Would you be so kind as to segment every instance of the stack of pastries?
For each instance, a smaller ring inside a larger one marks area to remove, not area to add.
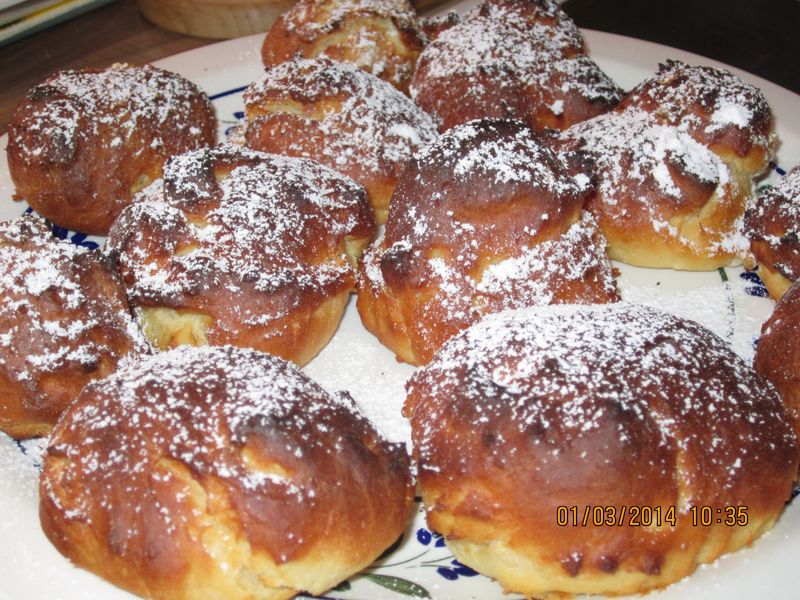
[[[406,0],[301,0],[267,32],[261,53],[266,73],[244,93],[245,119],[239,141],[214,146],[216,122],[208,96],[180,76],[149,66],[116,65],[54,74],[22,99],[9,130],[9,168],[20,199],[59,227],[109,235],[103,252],[53,238],[46,220],[31,214],[0,225],[0,429],[17,439],[50,434],[39,487],[42,530],[64,556],[121,587],[150,598],[283,598],[325,591],[369,565],[403,533],[411,515],[416,481],[431,527],[443,534],[458,560],[499,581],[507,591],[540,597],[577,593],[642,593],[671,583],[758,538],[779,518],[798,474],[800,422],[798,287],[799,170],[753,196],[777,145],[772,115],[763,93],[724,70],[670,61],[627,94],[589,57],[578,29],[553,0],[487,0],[471,12],[423,22]],[[761,272],[779,305],[765,326],[752,370],[721,340],[694,322],[620,301],[612,260],[649,267],[708,271],[740,260]],[[413,462],[404,446],[387,442],[347,393],[328,394],[301,370],[333,336],[353,292],[364,327],[405,362],[421,366],[408,382],[404,413],[412,425]],[[658,509],[659,525],[559,527],[558,506]],[[747,508],[737,527],[697,527],[699,508]]]

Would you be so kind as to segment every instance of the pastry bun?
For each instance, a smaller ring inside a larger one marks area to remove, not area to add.
[[[596,218],[601,230],[608,241],[608,254],[613,259],[641,267],[695,270],[711,270],[731,264],[738,256],[734,239],[737,223],[743,213],[749,190],[741,188],[728,166],[716,154],[677,127],[662,124],[651,114],[635,107],[622,111],[615,111],[575,125],[561,134],[561,149],[589,152],[595,161],[594,168],[586,173],[597,179],[596,189],[588,199],[587,208]]]
[[[359,273],[358,309],[364,325],[402,360],[414,364],[425,364],[446,339],[490,312],[536,304],[614,302],[618,298],[611,268],[605,253],[605,244],[592,218],[582,211],[583,202],[591,187],[588,177],[571,175],[569,166],[520,121],[486,119],[455,127],[424,148],[406,166],[393,196],[384,235],[366,250]]]
[[[120,359],[134,352],[147,352],[148,348],[129,311],[124,288],[110,261],[94,250],[89,250],[55,238],[41,217],[27,214],[12,221],[0,223],[0,353],[0,429],[16,439],[47,435],[61,414],[89,381],[104,377],[115,370]]]
[[[433,120],[409,99],[387,83],[349,64],[338,63],[323,57],[311,60],[294,59],[269,69],[264,77],[249,86],[244,95],[247,120],[245,142],[249,147],[266,152],[313,159],[352,178],[366,188],[378,222],[385,222],[389,202],[405,162],[417,151],[436,137],[437,133]]]
[[[137,310],[145,334],[160,349],[183,344],[233,345],[258,349],[304,365],[327,343],[337,327],[354,284],[354,267],[361,250],[373,238],[374,222],[363,187],[314,161],[266,154],[230,145],[175,156],[165,164],[164,179],[153,183],[120,216],[111,229],[107,248],[118,264],[132,306]]]
[[[278,18],[267,33],[262,46],[262,57],[265,67],[274,67],[296,56],[308,58],[324,56],[339,62],[351,63],[388,82],[404,93],[408,90],[409,81],[425,39],[420,30],[415,10],[408,0],[299,0],[292,8]]]
[[[398,538],[407,523],[414,500],[408,457],[402,444],[388,444],[359,412],[346,392],[331,396],[290,363],[253,350],[230,347],[183,347],[152,356],[88,386],[62,418],[49,442],[40,483],[40,518],[45,534],[61,553],[80,566],[133,593],[153,599],[254,598],[287,599],[302,591],[319,594],[365,567]]]
[[[760,190],[754,204],[745,211],[744,228],[745,232],[750,241],[749,249],[752,256],[747,266],[758,269],[758,275],[764,282],[771,296],[777,300],[800,278],[800,166],[796,166],[782,177],[775,185]]]
[[[429,26],[436,36],[420,55],[410,88],[411,95],[420,106],[437,118],[441,132],[473,119],[489,117],[521,119],[536,131],[550,128],[563,129],[575,123],[606,112],[615,106],[622,96],[622,92],[585,53],[579,29],[552,0],[487,0],[456,23],[445,21]]]
[[[10,174],[16,186],[15,200],[25,200],[38,212],[61,227],[93,234],[106,234],[112,222],[138,191],[160,176],[163,163],[170,156],[215,143],[216,121],[210,100],[196,85],[176,74],[147,65],[114,64],[106,69],[61,70],[33,88],[19,104],[9,126],[8,158]]]
[[[777,393],[720,339],[696,323],[641,306],[618,304],[589,307],[540,307],[491,315],[450,340],[428,365],[411,376],[404,412],[410,419],[419,487],[430,527],[443,535],[458,560],[499,582],[508,592],[539,598],[569,594],[639,594],[665,586],[692,573],[700,565],[751,543],[773,525],[790,497],[798,463],[797,440]]]
[[[669,60],[660,65],[656,74],[639,84],[624,97],[618,108],[624,110],[629,107],[635,107],[650,113],[661,123],[679,127],[720,156],[736,175],[741,175],[745,182],[765,171],[773,154],[775,138],[772,112],[763,93],[756,87],[746,83],[737,76],[723,69],[707,66],[692,66],[677,60]]]

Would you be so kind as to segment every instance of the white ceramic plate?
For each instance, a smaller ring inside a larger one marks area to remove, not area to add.
[[[39,528],[37,508],[37,462],[43,447],[42,440],[18,444],[0,433],[0,598],[19,600],[80,600],[133,598],[128,594],[73,566],[50,545]],[[620,265],[619,285],[625,299],[643,302],[698,320],[729,341],[737,352],[749,360],[761,325],[773,306],[759,282],[743,277],[741,268],[721,272],[695,273],[640,269]],[[364,600],[396,600],[418,594],[442,600],[493,600],[517,598],[505,595],[497,584],[454,562],[443,541],[427,529],[421,512],[407,530],[400,545],[386,558],[325,597]],[[335,338],[305,370],[329,389],[349,389],[364,411],[391,440],[408,440],[409,427],[399,413],[404,397],[404,383],[414,369],[399,362],[362,327],[352,301]],[[730,555],[662,592],[649,596],[665,600],[696,598],[725,600],[799,597],[794,568],[800,551],[800,506],[791,504],[775,528],[750,548]],[[234,124],[242,108],[241,89],[261,73],[258,35],[208,46],[162,60],[157,65],[178,72],[199,84],[214,98],[222,131]],[[717,64],[710,60],[659,45],[588,30],[585,34],[592,57],[625,88],[653,73],[660,61],[672,57],[694,64]],[[777,163],[787,168],[797,163],[800,155],[800,124],[791,120],[800,109],[800,97],[762,79],[737,71],[743,78],[762,88],[777,116],[777,126],[782,142]],[[0,220],[21,215],[25,206],[10,201],[12,189],[3,152],[0,158]],[[76,242],[87,243],[83,236],[61,231]],[[0,148],[6,145],[6,136],[1,137]]]

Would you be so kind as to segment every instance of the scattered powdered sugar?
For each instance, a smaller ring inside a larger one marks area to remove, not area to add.
[[[535,305],[552,303],[558,290],[557,279],[562,276],[566,281],[579,282],[587,281],[599,272],[604,274],[601,280],[608,294],[614,295],[616,287],[603,247],[597,247],[594,239],[597,228],[594,218],[588,213],[583,213],[581,219],[572,225],[563,236],[522,250],[520,254],[489,265],[482,274],[481,280],[475,284],[476,296],[484,294],[501,299],[500,304],[501,309],[516,307],[520,296],[525,297],[528,303]],[[576,247],[586,251],[575,252]]]
[[[310,1],[301,0],[282,16],[287,30],[297,33],[307,39],[313,39],[321,34],[330,33],[340,26],[342,22],[354,16],[367,15],[395,21],[400,29],[411,29],[416,28],[417,16],[413,8],[406,0],[332,0],[324,1],[314,0]]]
[[[552,2],[525,3],[501,0],[490,0],[475,9],[453,26],[440,33],[421,53],[410,89],[411,96],[427,106],[430,102],[444,111],[458,105],[459,98],[452,95],[465,93],[478,99],[490,92],[495,95],[499,90],[508,90],[510,102],[516,101],[515,94],[527,94],[535,112],[536,98],[575,94],[590,102],[601,101],[613,106],[622,96],[622,92],[583,51],[583,41],[577,26]],[[555,116],[563,114],[565,105],[561,98],[545,102]],[[444,101],[435,95],[445,95]]]
[[[741,128],[746,128],[750,123],[753,117],[752,110],[743,105],[724,100],[719,103],[711,117],[712,122],[720,126],[731,125]]]
[[[515,122],[495,119],[483,119],[466,123],[450,129],[417,153],[413,159],[421,166],[432,163],[439,164],[458,182],[487,180],[490,184],[513,183],[526,184],[552,194],[562,196],[576,196],[588,193],[591,181],[583,174],[573,175],[568,172],[549,146],[543,143],[529,128]],[[426,215],[415,212],[408,217],[418,223],[426,221]],[[430,184],[432,200],[440,197],[444,190],[435,189],[432,180]]]
[[[265,323],[296,307],[305,293],[322,298],[330,291],[348,287],[353,273],[343,250],[346,236],[370,237],[371,221],[363,189],[351,180],[313,161],[266,154],[226,145],[213,149],[205,149],[174,157],[165,164],[164,180],[155,182],[140,194],[112,228],[107,250],[118,255],[118,261],[128,283],[131,302],[173,305],[204,290],[215,288],[230,296],[247,288],[279,299],[269,305],[240,306],[240,320],[249,324]]]
[[[259,148],[259,128],[263,125],[273,127],[270,115],[281,115],[281,103],[289,101],[306,103],[308,112],[299,114],[315,132],[313,140],[296,134],[296,124],[281,125],[276,131],[270,130],[268,149],[317,160],[333,168],[353,173],[353,177],[396,177],[404,164],[416,151],[436,137],[437,133],[434,121],[408,98],[390,84],[350,64],[336,62],[323,57],[314,59],[294,59],[269,69],[262,79],[253,83],[245,92],[244,98],[248,116],[247,143]],[[279,106],[274,114],[270,107],[273,103]]]
[[[141,535],[149,535],[147,518],[126,519],[125,509],[146,515],[154,506],[171,534],[182,527],[203,509],[179,487],[183,470],[205,487],[209,479],[217,478],[228,488],[258,498],[280,498],[287,504],[312,506],[334,490],[317,488],[317,483],[329,485],[328,476],[319,470],[340,461],[352,460],[355,445],[371,443],[389,448],[346,394],[328,394],[291,363],[252,350],[229,347],[182,347],[127,365],[105,380],[91,384],[55,430],[48,448],[48,458],[64,459],[57,478],[44,477],[44,491],[67,520],[90,521],[100,513],[120,520],[120,545]],[[172,491],[161,489],[172,482]],[[355,452],[367,453],[363,446]]]
[[[397,362],[393,353],[387,348],[378,344],[372,336],[365,331],[355,307],[351,305],[345,313],[337,334],[312,362],[304,367],[305,372],[328,391],[346,389],[353,397],[360,409],[390,442],[403,443],[411,450],[410,424],[402,415],[401,409],[405,398],[405,382],[414,370],[410,365]]]
[[[674,238],[679,243],[691,247],[696,245],[695,241],[682,235],[669,221],[676,209],[683,209],[687,201],[679,183],[675,181],[673,170],[714,187],[714,193],[724,201],[730,202],[738,188],[726,164],[713,152],[676,127],[659,123],[651,114],[634,107],[605,114],[572,126],[561,134],[561,140],[567,147],[588,152],[594,157],[598,177],[597,188],[602,197],[603,209],[624,218],[632,206],[646,216],[656,231]],[[643,191],[654,185],[660,193],[660,202],[655,202]],[[722,238],[736,234],[732,225]]]
[[[52,146],[60,156],[66,153],[70,156],[77,152],[79,144],[89,141],[94,143],[107,137],[106,131],[117,131],[117,137],[111,140],[112,146],[122,144],[125,140],[136,139],[146,130],[151,148],[159,149],[167,145],[166,138],[174,136],[177,130],[183,139],[195,141],[188,146],[197,145],[205,140],[205,135],[187,115],[192,114],[202,93],[195,84],[175,74],[147,65],[139,66],[117,63],[105,69],[62,70],[32,89],[27,98],[34,106],[25,119],[26,130],[40,134],[30,138],[37,141],[48,140],[47,144],[23,149],[21,156],[25,160],[40,156],[45,149]],[[18,136],[18,143],[25,143],[26,136]]]
[[[104,268],[99,254],[54,237],[43,218],[29,214],[0,225],[0,295],[4,299],[0,305],[0,370],[10,381],[21,385],[28,395],[27,400],[38,406],[47,395],[46,389],[40,387],[41,379],[66,367],[75,367],[90,372],[104,356],[118,357],[116,351],[107,345],[110,336],[128,337],[130,341],[125,344],[145,348],[143,339],[124,303],[98,286],[92,275],[92,269],[99,271]],[[109,267],[107,279],[112,278]]]
[[[561,11],[556,8],[554,3],[539,3],[536,10],[546,11],[532,18],[525,10],[511,2],[486,2],[463,17],[459,23],[441,33],[423,52],[420,58],[420,65],[427,77],[440,78],[486,72],[494,74],[507,73],[506,77],[498,80],[499,85],[511,85],[515,77],[530,78],[530,83],[535,83],[549,66],[546,62],[557,60],[568,54],[582,53],[583,41],[577,26]],[[419,91],[412,85],[412,97]]]
[[[437,471],[435,460],[446,430],[469,436],[512,434],[512,429],[521,433],[528,444],[553,446],[553,455],[596,430],[601,437],[614,425],[621,445],[641,443],[643,432],[649,431],[646,444],[662,445],[683,452],[703,453],[702,467],[684,469],[680,476],[691,491],[693,478],[708,477],[704,470],[713,470],[716,490],[736,489],[742,478],[756,477],[764,463],[773,468],[775,457],[797,444],[777,394],[721,340],[694,322],[638,305],[612,304],[592,307],[580,306],[539,307],[490,315],[448,341],[430,364],[415,373],[408,384],[415,452],[421,461],[420,470]]]
[[[681,191],[670,173],[669,166],[679,166],[687,173],[704,182],[724,185],[731,180],[730,172],[724,163],[706,147],[675,127],[659,124],[649,113],[636,109],[630,109],[625,111],[609,113],[575,125],[561,134],[563,138],[574,143],[582,150],[590,152],[595,156],[601,173],[599,187],[606,199],[613,203],[619,195],[625,193],[626,187],[623,182],[629,177],[640,183],[651,177],[666,196],[676,199],[681,199]],[[624,154],[631,157],[630,169],[625,169],[619,158]]]
[[[737,76],[725,70],[708,66],[690,66],[680,61],[670,60],[660,66],[658,72],[632,90],[623,103],[628,106],[652,107],[654,115],[660,120],[695,134],[709,135],[730,127],[743,131],[752,144],[768,146],[771,114],[766,98],[758,88],[744,82]]]

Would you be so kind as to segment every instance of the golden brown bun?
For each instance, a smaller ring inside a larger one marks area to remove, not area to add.
[[[795,282],[779,300],[772,315],[763,325],[756,349],[754,364],[755,370],[774,384],[782,396],[788,413],[792,419],[796,432],[800,438],[800,342],[800,288]]]
[[[754,204],[745,212],[744,227],[745,232],[750,241],[750,251],[758,268],[758,274],[767,286],[771,296],[777,300],[783,295],[800,276],[800,166],[794,168],[781,178],[775,186],[767,187],[760,191]]]
[[[257,351],[230,347],[182,348],[152,356],[86,388],[55,429],[45,456],[40,488],[40,516],[43,530],[56,548],[73,562],[134,593],[154,599],[250,598],[289,598],[303,590],[317,595],[368,565],[401,534],[410,515],[414,497],[405,447],[384,441],[345,392],[331,396],[291,364]]]
[[[351,63],[388,82],[403,92],[407,92],[411,75],[424,42],[424,37],[419,28],[417,15],[408,0],[299,0],[292,8],[278,18],[266,35],[261,49],[264,66],[274,67],[296,56],[311,58],[324,55],[338,62]]]
[[[410,89],[411,95],[422,108],[436,117],[441,131],[477,118],[492,117],[521,119],[536,131],[549,128],[564,129],[572,124],[606,112],[615,106],[623,93],[584,52],[582,37],[576,26],[552,0],[488,0],[454,25],[446,22],[440,30],[434,25],[435,38],[420,55]]]
[[[411,419],[414,456],[419,468],[419,485],[430,527],[443,534],[458,560],[499,581],[506,590],[538,598],[561,593],[633,594],[659,588],[690,574],[697,566],[748,544],[772,526],[789,498],[798,463],[797,441],[777,393],[720,339],[693,322],[640,306],[618,304],[592,307],[541,307],[492,315],[450,340],[428,366],[416,372],[409,383],[404,413]],[[710,507],[714,522],[709,527],[693,526],[691,507]],[[558,525],[559,506],[576,507],[577,524]],[[631,521],[633,507],[662,511],[661,527],[653,517]],[[597,518],[599,523],[610,517],[612,525],[594,525],[593,510],[583,526],[585,507],[614,507]],[[744,511],[748,525],[724,525],[725,518],[741,518]],[[675,526],[666,521],[670,507],[674,507]]]
[[[164,165],[164,177],[147,188],[120,216],[109,234],[108,248],[117,261],[132,306],[138,309],[144,332],[159,349],[184,344],[233,345],[258,349],[303,364],[309,361],[332,337],[354,284],[353,265],[374,233],[374,221],[362,186],[313,161],[266,154],[228,145],[175,156]]]
[[[588,178],[571,175],[566,164],[520,121],[486,119],[450,129],[411,160],[402,175],[392,201],[384,236],[366,250],[358,277],[359,292],[358,307],[364,325],[402,360],[414,364],[425,364],[444,341],[487,313],[534,304],[612,302],[617,300],[616,287],[602,239],[592,219],[582,211],[583,201],[590,188]]]
[[[432,119],[410,100],[387,83],[351,65],[335,62],[323,57],[311,60],[295,59],[269,69],[265,77],[251,85],[244,93],[247,121],[245,137],[247,146],[261,151],[313,159],[352,178],[366,188],[378,222],[385,222],[390,199],[405,162],[418,150],[437,136],[436,127]]]
[[[19,104],[9,126],[8,160],[10,173],[16,186],[15,200],[26,200],[35,210],[62,227],[94,234],[105,234],[120,211],[131,202],[133,195],[160,176],[163,162],[172,155],[212,144],[216,134],[216,122],[212,106],[207,96],[194,84],[176,74],[147,65],[139,67],[125,64],[116,64],[104,69],[65,70],[57,73],[33,88]]]
[[[693,270],[712,270],[737,260],[736,231],[749,194],[749,184],[743,185],[718,156],[677,127],[662,124],[650,113],[632,107],[625,110],[615,111],[575,125],[561,134],[560,146],[565,149],[589,152],[596,160],[591,174],[597,178],[596,191],[589,197],[587,208],[597,219],[601,230],[608,241],[608,253],[611,258],[637,266]]]
[[[146,352],[147,346],[130,314],[123,286],[111,263],[97,251],[85,249],[55,238],[42,218],[29,214],[0,224],[0,379],[0,429],[15,438],[26,438],[48,434],[62,412],[88,382],[106,376],[115,370],[120,359],[133,351]]]
[[[636,107],[650,113],[661,123],[680,127],[720,156],[735,173],[740,172],[750,178],[765,171],[772,156],[774,140],[773,121],[771,110],[763,93],[756,87],[746,83],[728,71],[710,66],[691,66],[675,59],[660,65],[657,73],[634,88],[620,103],[619,110]]]

